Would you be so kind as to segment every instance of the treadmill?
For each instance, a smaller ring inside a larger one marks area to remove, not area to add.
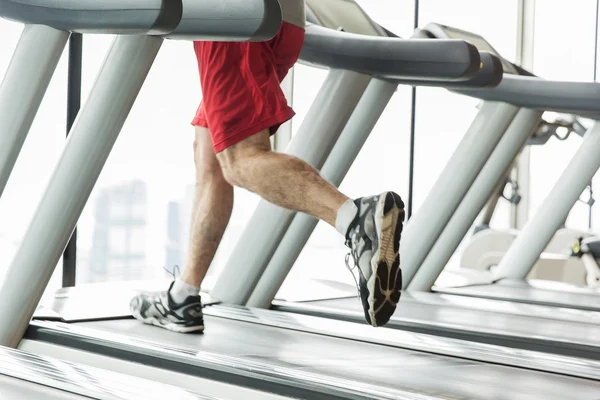
[[[491,195],[490,182],[498,182],[501,177],[497,172],[508,165],[508,159],[522,143],[510,143],[508,137],[498,144],[468,191],[461,191],[462,199],[453,209],[451,217],[444,215],[445,226],[436,226],[431,233],[432,245],[425,256],[411,258],[416,249],[410,249],[410,242],[405,246],[409,259],[415,261],[408,264],[408,280],[406,288],[410,291],[429,291],[478,298],[502,300],[534,305],[541,305],[586,311],[600,311],[600,298],[598,289],[547,281],[526,281],[527,276],[552,238],[555,232],[559,229],[586,186],[585,180],[591,180],[600,166],[600,159],[596,156],[600,150],[600,126],[595,122],[599,117],[600,85],[592,82],[556,82],[543,80],[518,67],[519,74],[504,80],[500,85],[492,90],[458,90],[458,92],[487,101],[499,101],[516,106],[531,113],[545,111],[565,112],[592,119],[593,123],[585,134],[579,149],[560,177],[540,208],[524,228],[497,266],[484,274],[474,274],[464,271],[445,272],[438,278],[445,264],[476,217],[475,211],[482,210],[482,194]],[[441,25],[429,25],[433,37],[466,39],[481,48],[489,48],[489,43],[468,32]],[[584,319],[593,319],[595,314],[581,314]],[[414,235],[406,240],[417,240]]]
[[[460,89],[465,82],[437,82],[440,86],[486,100],[427,201],[405,228],[403,240],[405,252],[402,256],[405,285],[410,282],[411,257],[428,255],[426,248],[413,249],[429,239],[435,243],[435,232],[424,232],[429,226],[442,231],[444,221],[450,218],[464,196],[476,197],[458,209],[465,218],[453,218],[450,223],[464,230],[448,238],[456,241],[443,247],[436,246],[432,252],[444,250],[443,254],[449,258],[477,215],[509,164],[541,122],[542,110],[559,108],[565,112],[586,114],[593,111],[597,94],[593,89],[599,84],[544,81],[502,58],[492,45],[479,35],[438,24],[431,24],[415,33],[415,37],[439,40],[464,39],[477,46],[482,54],[492,55],[492,61],[483,64],[489,67],[498,62],[505,75],[497,88],[486,89],[484,79],[477,90]],[[465,298],[432,292],[427,286],[419,290],[411,288],[404,293],[397,311],[387,327],[518,348],[596,359],[600,358],[600,315],[582,310],[548,308],[540,305]],[[364,321],[363,312],[354,287],[335,287],[327,282],[314,284],[332,292],[338,291],[338,298],[295,301],[276,295],[318,222],[314,218],[282,210],[262,201],[248,225],[254,228],[245,232],[210,294],[225,303],[280,310],[357,322]],[[342,134],[326,158],[307,151],[296,154],[313,163],[331,183],[340,184],[398,84],[431,84],[387,77],[372,80],[357,110],[348,121]],[[308,15],[314,29],[353,26],[355,30],[365,30],[377,25],[363,12],[338,12],[350,2],[332,0],[316,2],[308,0]],[[506,103],[506,87],[516,91],[521,107]],[[491,282],[490,275],[470,277],[469,284]],[[440,270],[424,277],[436,277],[445,265],[446,261],[434,264]],[[394,34],[380,28],[373,33],[387,38]],[[242,263],[253,267],[242,270],[237,267]],[[493,81],[488,74],[488,85],[494,87]],[[486,75],[480,73],[470,84]],[[527,108],[534,103],[541,109]]]
[[[86,366],[73,364],[49,357],[45,357],[7,348],[0,348],[0,399],[36,400],[42,399],[55,400],[97,399],[101,400],[126,399],[150,399],[161,400],[165,398],[172,398],[184,400],[217,400],[216,398],[193,393],[173,386]]]
[[[207,381],[222,383],[231,391],[236,387],[258,391],[267,399],[271,396],[318,399],[357,398],[380,399],[431,399],[452,397],[487,398],[535,398],[559,395],[565,398],[595,398],[600,392],[599,369],[593,360],[531,352],[519,352],[498,346],[480,345],[473,352],[468,342],[411,333],[404,335],[405,341],[413,343],[416,349],[402,348],[382,339],[375,342],[359,338],[339,338],[339,333],[372,329],[360,324],[239,307],[215,305],[206,309],[207,331],[200,335],[180,335],[138,323],[130,318],[128,308],[129,292],[121,297],[115,285],[101,285],[98,290],[105,294],[110,291],[114,304],[99,304],[91,287],[73,288],[59,292],[46,315],[29,322],[87,198],[133,101],[129,92],[137,91],[162,38],[139,35],[118,36],[115,41],[88,102],[69,136],[67,146],[23,242],[1,286],[0,310],[11,323],[0,326],[0,343],[34,353],[92,365],[101,365],[123,373],[171,383],[183,388],[201,387]],[[472,46],[461,40],[404,40],[397,38],[383,39],[331,30],[327,35],[318,35],[322,30],[314,29],[307,33],[307,45],[314,50],[319,40],[350,58],[353,49],[360,50],[354,61],[383,67],[376,60],[395,58],[391,75],[419,80],[467,81],[477,75],[482,58]],[[338,119],[338,124],[324,133],[325,139],[333,141],[345,124],[343,119],[364,111],[371,77],[351,70],[332,70],[311,111]],[[57,30],[39,25],[25,32],[43,32],[48,37]],[[74,196],[61,189],[68,181],[81,189]],[[334,322],[337,335],[325,331],[312,328]],[[348,92],[350,105],[335,100],[344,91]],[[228,17],[235,20],[237,8],[225,9]],[[107,96],[117,91],[121,92],[108,106]],[[274,3],[253,1],[258,9]],[[90,10],[96,13],[102,4],[90,4]],[[194,9],[183,4],[183,17]],[[32,275],[40,279],[35,286],[30,285]],[[23,41],[16,53],[22,51],[23,44],[33,46],[29,41]],[[30,9],[19,19],[26,23]],[[175,2],[171,0],[162,5],[170,8]],[[336,108],[342,113],[332,115],[331,110]],[[68,308],[78,311],[67,315]],[[506,388],[506,379],[513,383]],[[259,14],[268,15],[263,8]]]

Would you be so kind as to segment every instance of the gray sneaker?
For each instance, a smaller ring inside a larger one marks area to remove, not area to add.
[[[182,304],[176,304],[169,294],[174,282],[173,281],[167,291],[151,293],[143,293],[136,296],[130,301],[130,309],[133,316],[138,320],[146,324],[152,325],[164,328],[171,331],[181,333],[202,332],[204,327],[201,298],[199,295],[195,296],[189,296]]]
[[[346,235],[346,245],[351,249],[346,258],[346,264],[355,278],[364,310],[366,321],[373,326],[382,326],[387,323],[393,314],[400,299],[402,284],[402,276],[400,267],[399,246],[405,216],[404,204],[399,195],[393,192],[385,192],[380,195],[356,199],[355,203],[358,208],[358,212]],[[351,256],[354,262],[352,267],[349,261]],[[356,271],[358,279],[354,276]]]

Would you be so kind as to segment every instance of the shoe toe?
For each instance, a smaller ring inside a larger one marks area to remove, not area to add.
[[[139,309],[142,303],[140,297],[138,296],[135,297],[130,300],[129,306],[132,312]]]

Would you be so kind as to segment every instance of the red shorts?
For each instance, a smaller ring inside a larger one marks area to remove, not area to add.
[[[197,56],[203,99],[191,124],[209,129],[215,154],[255,134],[269,128],[272,135],[282,125],[296,114],[288,104],[280,85],[282,81],[298,59],[304,40],[304,29],[294,25],[283,22],[279,32],[274,38],[266,42],[194,42],[194,48]]]

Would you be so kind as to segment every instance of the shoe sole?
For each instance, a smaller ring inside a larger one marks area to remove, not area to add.
[[[163,324],[160,320],[154,317],[150,317],[146,318],[142,317],[137,311],[132,311],[133,317],[142,322],[146,324],[166,329],[173,332],[180,333],[196,333],[204,331],[204,325],[189,326],[187,327],[172,323]]]
[[[386,324],[394,313],[401,296],[402,280],[399,251],[400,241],[405,215],[404,204],[399,195],[393,192],[388,192],[379,199],[375,214],[375,222],[376,232],[379,233],[377,247],[371,260],[372,275],[367,282],[367,288],[369,292],[368,302],[369,306],[368,314],[371,326],[382,326]]]

